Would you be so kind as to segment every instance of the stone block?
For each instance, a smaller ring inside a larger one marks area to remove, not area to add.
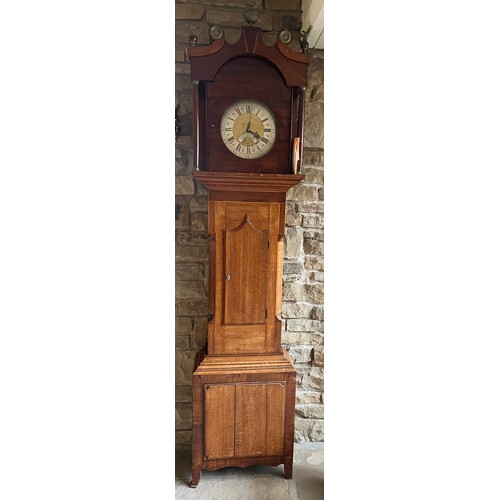
[[[316,320],[314,321],[315,325],[315,332],[322,333],[324,333],[324,321],[322,320]]]
[[[317,331],[316,322],[312,320],[306,319],[300,318],[302,319],[288,319],[286,325],[287,331],[294,332],[313,332]]]
[[[205,297],[204,288],[204,283],[201,281],[175,281],[175,295],[176,299],[200,299]]]
[[[208,194],[208,189],[200,182],[195,179],[195,191],[197,195],[205,195],[206,198]]]
[[[194,329],[191,335],[191,348],[198,350],[204,346],[207,341],[208,319],[207,317],[201,317],[195,319],[194,324]]]
[[[301,201],[310,200],[318,200],[318,187],[304,184],[298,184],[292,188],[288,191],[287,198],[291,200]]]
[[[188,349],[190,344],[189,341],[189,337],[175,335],[175,349],[183,350]]]
[[[201,263],[176,263],[175,268],[175,276],[176,280],[182,279],[189,280],[197,280],[204,281],[204,265]]]
[[[320,403],[321,401],[321,394],[320,392],[312,391],[297,391],[296,396],[296,403],[297,405],[301,404],[314,403]]]
[[[175,61],[178,62],[184,62],[185,60],[185,54],[184,50],[180,49],[182,50],[175,50]]]
[[[178,454],[186,454],[191,452],[192,450],[192,445],[190,444],[176,444],[175,447],[175,453]],[[176,436],[178,432],[187,432],[185,431],[176,431]]]
[[[271,10],[301,10],[301,0],[264,0],[264,8]]]
[[[286,302],[282,304],[282,317],[286,319],[291,318],[310,318],[314,307],[310,304],[302,302],[292,302],[290,303]]]
[[[324,391],[324,377],[322,376],[315,376],[311,374],[310,378],[309,387],[309,388],[316,389],[323,391]]]
[[[190,140],[192,136],[192,112],[189,113],[184,115],[178,115],[178,117],[180,121],[180,133],[177,139],[177,142],[181,141],[183,136],[187,136]]]
[[[303,158],[303,167],[306,172],[308,171],[308,167],[324,167],[324,152],[313,149],[304,149]]]
[[[316,320],[324,320],[324,306],[314,306],[312,312],[312,318]]]
[[[305,284],[302,291],[304,300],[313,304],[323,304],[324,300],[324,289],[323,284],[317,283],[319,284]]]
[[[283,283],[283,292],[282,297],[284,301],[290,301],[297,302],[303,300],[303,290],[304,284],[297,282],[290,283]]]
[[[324,102],[324,85],[322,84],[313,87],[310,96],[311,101],[317,101]]]
[[[319,85],[324,84],[324,52],[315,52],[311,54],[311,60],[308,69],[308,82],[306,92]]]
[[[305,269],[312,270],[324,270],[324,257],[318,256],[305,256],[304,259],[304,265]]]
[[[314,167],[308,166],[303,168],[303,173],[305,173],[305,182],[309,184],[316,184],[322,186],[324,183],[324,170],[322,166]]]
[[[175,255],[176,257],[176,262],[202,262],[208,260],[208,246],[194,246],[176,245],[176,251]]]
[[[308,418],[323,419],[324,417],[324,404],[300,404],[296,406],[296,415],[304,418]]]
[[[317,366],[324,366],[324,347],[322,346],[315,346],[313,350],[313,364]]]
[[[289,227],[285,229],[285,245],[284,258],[291,259],[299,257],[302,255],[302,241],[303,243],[302,229],[298,227]]]
[[[176,100],[179,106],[177,112],[177,116],[182,119],[184,116],[188,115],[192,116],[192,103],[193,101],[191,93],[177,92],[176,95]]]
[[[176,196],[175,201],[175,229],[178,230],[185,229],[189,229],[190,225],[189,200],[184,197],[180,196]]]
[[[302,216],[303,215],[292,212],[286,214],[286,225],[289,226],[298,226],[302,225]]]
[[[190,386],[176,386],[175,389],[175,402],[191,403],[192,401],[192,387]],[[305,401],[303,402],[307,402],[309,401]]]
[[[271,31],[273,28],[273,23],[272,16],[269,14],[264,12],[260,12],[258,21],[256,22],[254,26],[259,27],[263,30],[266,31]]]
[[[193,326],[193,322],[191,318],[183,317],[179,317],[175,318],[175,334],[178,336],[184,336],[188,337],[191,332],[192,332]]]
[[[311,228],[304,228],[304,238],[321,241],[324,241],[324,231],[320,228],[321,229]]]
[[[315,442],[324,441],[324,419],[313,419],[309,418],[305,419],[297,416],[295,418],[295,442],[313,441]]]
[[[207,22],[212,25],[218,25],[223,27],[228,27],[239,28],[246,23],[243,16],[244,10],[229,9],[225,9],[209,8],[207,11]]]
[[[302,275],[301,273],[299,274],[287,274],[283,275],[283,283],[294,282],[299,281],[303,281],[302,279]]]
[[[192,429],[192,405],[184,403],[177,403],[175,406],[175,430],[188,430]]]
[[[222,9],[207,9],[207,22],[210,24],[219,25],[223,27],[242,28],[240,27],[247,24],[244,18],[244,14],[245,10],[230,10],[226,8]],[[260,11],[258,20],[254,25],[255,27],[259,27],[266,31],[272,30],[272,19],[270,14]],[[241,34],[241,29],[238,29],[239,33]]]
[[[192,213],[200,212],[207,213],[208,213],[208,198],[205,196],[196,196],[192,198],[191,198],[189,206],[191,214]]]
[[[302,384],[303,390],[310,389],[316,389],[320,391],[324,391],[324,368],[314,366],[306,370],[302,379]]]
[[[320,148],[324,149],[324,108],[323,103],[315,101],[306,103],[304,117],[305,122],[304,131],[304,147]]]
[[[303,217],[302,223],[302,227],[307,228],[323,228],[324,226],[324,215],[322,214],[308,214]]]
[[[195,245],[199,246],[208,245],[208,235],[206,232],[194,231],[188,231],[176,230],[175,235],[175,240],[177,245]]]
[[[176,23],[175,30],[175,37],[176,43],[181,44],[188,44],[190,43],[189,39],[190,35],[195,35],[197,38],[197,45],[208,45],[210,42],[209,31],[209,27],[207,23],[202,21],[191,21],[193,22],[181,23]]]
[[[190,76],[190,65],[186,63],[176,63],[175,66],[175,73],[179,75],[186,75]]]
[[[205,10],[203,6],[194,4],[176,4],[175,9],[175,15],[176,19],[201,20],[204,14]]]
[[[207,231],[208,229],[208,215],[207,213],[199,212],[194,212],[196,213],[191,213],[191,226],[192,230],[197,231]]]
[[[305,238],[303,247],[305,256],[306,255],[316,255],[323,256],[324,254],[324,243],[321,241],[316,240],[312,239],[306,239]]]
[[[262,0],[178,0],[178,3],[185,4],[183,3],[196,4],[201,4],[213,6],[232,7],[247,7],[249,6],[259,8],[262,6]]]
[[[185,162],[185,158],[183,157],[183,153],[182,149],[180,149],[176,148],[175,153],[175,175],[178,176],[188,175],[190,171],[189,170]]]
[[[177,93],[182,92],[191,93],[192,91],[192,81],[190,75],[180,74],[175,74],[175,89]]]
[[[209,272],[209,265],[207,262],[204,266],[204,277],[206,282],[208,282]]]
[[[272,26],[273,30],[278,31],[282,29],[286,29],[292,32],[300,32],[302,25],[301,17],[301,13],[297,12],[296,14],[290,13],[283,14],[282,12],[277,12],[272,14]]]
[[[175,146],[181,148],[187,149],[185,148],[191,149],[192,147],[192,137],[190,136],[179,136],[177,139]]]
[[[175,313],[177,316],[181,316],[200,317],[208,315],[208,304],[207,300],[181,299],[177,299],[175,306]]]
[[[181,195],[182,194],[194,194],[194,184],[192,176],[179,176],[175,178],[175,194]]]
[[[175,439],[176,449],[178,445],[187,445],[191,446],[192,438],[192,431],[176,431],[175,435]]]
[[[324,272],[320,271],[315,271],[310,273],[309,274],[309,280],[311,281],[324,282]]]
[[[191,351],[175,351],[175,385],[186,386],[191,386],[192,382],[192,374],[194,366],[194,359],[197,352]]]
[[[289,346],[287,350],[294,364],[299,363],[309,363],[312,358],[312,346]]]
[[[300,274],[304,269],[304,265],[302,261],[284,261],[283,272],[286,274]]]
[[[282,334],[282,343],[285,345],[320,345],[324,343],[324,336],[322,333],[312,332],[294,332],[284,331]]]

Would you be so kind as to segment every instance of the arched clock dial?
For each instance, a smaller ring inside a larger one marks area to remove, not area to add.
[[[251,99],[237,101],[228,107],[222,116],[220,130],[222,140],[228,150],[239,158],[248,159],[256,159],[261,157],[268,153],[272,148],[276,139],[276,126],[274,116],[271,110],[263,103],[259,101]]]

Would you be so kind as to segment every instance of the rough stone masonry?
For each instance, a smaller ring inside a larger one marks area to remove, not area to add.
[[[265,36],[274,40],[278,30],[285,28],[292,32],[291,48],[300,52],[301,0],[211,0],[191,1],[177,0],[176,5],[176,27],[175,74],[177,113],[181,127],[175,150],[175,242],[176,246],[175,291],[175,355],[176,452],[190,451],[191,445],[191,378],[195,354],[206,343],[208,305],[207,300],[208,278],[208,202],[206,189],[195,181],[191,174],[193,167],[192,132],[192,88],[189,63],[186,57],[186,48],[190,47],[189,36],[193,33],[197,38],[197,46],[210,44],[209,29],[213,23],[223,27],[228,43],[234,43],[239,38],[240,28],[245,22],[242,14],[250,7],[258,8],[260,15],[256,25],[269,32]],[[297,387],[295,433],[295,441],[323,441],[324,433],[323,419],[324,369],[324,217],[323,213],[324,199],[323,171],[324,167],[323,99],[324,93],[324,64],[323,51],[312,50],[306,95],[303,172],[306,176],[305,181],[289,191],[287,196],[282,315],[283,321],[282,340],[284,348],[288,350],[297,370]]]

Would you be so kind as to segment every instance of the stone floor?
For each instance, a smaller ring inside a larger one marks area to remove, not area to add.
[[[175,496],[176,500],[187,499],[224,500],[320,500],[324,498],[323,490],[324,484],[324,443],[295,443],[293,479],[287,481],[284,477],[284,467],[254,466],[241,469],[232,467],[213,471],[203,471],[199,484],[196,488],[190,488],[191,472],[191,454],[176,455],[176,473]]]

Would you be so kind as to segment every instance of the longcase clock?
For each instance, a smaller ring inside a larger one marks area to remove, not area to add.
[[[244,26],[237,44],[229,44],[222,38],[205,47],[190,48],[188,52],[193,83],[193,117],[194,177],[208,188],[209,278],[209,316],[207,345],[197,356],[193,376],[193,441],[192,486],[198,485],[202,470],[213,470],[228,466],[273,465],[284,464],[285,478],[292,478],[296,371],[288,355],[281,345],[281,301],[286,192],[305,178],[300,173],[303,134],[304,92],[307,81],[308,55],[295,52],[279,41],[271,46],[262,44],[262,32],[259,28]]]

